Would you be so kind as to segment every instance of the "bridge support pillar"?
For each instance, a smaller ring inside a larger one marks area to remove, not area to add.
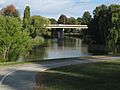
[[[64,39],[64,29],[56,29],[55,31],[55,28],[52,32],[52,38]]]
[[[64,39],[64,29],[65,28],[61,29],[60,29],[59,33],[60,31],[60,37],[58,34],[59,37],[58,38]]]

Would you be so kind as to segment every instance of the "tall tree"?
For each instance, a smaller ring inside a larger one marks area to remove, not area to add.
[[[8,5],[7,7],[1,9],[1,15],[6,16],[19,17],[20,17],[19,11],[17,10],[13,4],[10,4],[12,5]]]
[[[60,14],[60,16],[57,23],[60,24],[66,24],[67,22],[67,17],[66,16],[62,14],[61,16]]]
[[[110,46],[111,47],[112,47],[117,44],[120,44],[120,5],[116,5],[114,4],[109,6],[103,5],[96,7],[96,8],[93,13],[94,17],[93,18],[90,22],[88,26],[89,26],[88,35],[90,35],[90,38],[98,44],[106,44]]]
[[[109,28],[111,25],[111,17],[108,7],[106,5],[103,5],[96,7],[94,11],[93,12],[93,18],[90,22],[88,26],[89,26],[89,30],[88,31],[91,36],[92,40],[96,42],[98,44],[106,44],[108,33],[109,35]]]
[[[90,21],[92,17],[88,11],[84,12],[84,13],[82,17],[82,24],[87,24],[85,25],[89,24]]]
[[[98,24],[98,30],[100,35],[98,36],[100,36],[99,41],[100,39],[100,43],[105,44],[106,43],[106,39],[108,35],[108,31],[110,24],[111,20],[109,19],[111,18],[109,13],[108,8],[106,5],[102,5],[98,7],[96,7],[96,9],[94,11],[94,18],[98,19],[97,20],[97,23],[95,24]]]
[[[30,7],[28,6],[27,5],[24,11],[23,24],[23,28],[25,29],[29,29],[30,25]]]
[[[111,25],[109,31],[108,42],[109,46],[114,46],[116,44],[120,44],[120,5],[117,5],[113,4],[109,6],[109,11],[111,14]]]

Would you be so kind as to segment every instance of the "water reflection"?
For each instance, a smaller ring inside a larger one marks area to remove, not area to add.
[[[37,47],[34,49],[32,51],[29,56],[28,58],[27,56],[27,60],[38,60],[51,59],[62,58],[77,57],[88,55],[89,55],[88,50],[88,46],[82,44],[82,40],[77,38],[70,37],[66,37],[63,39],[51,39],[53,40],[49,39],[46,39],[44,45],[42,46]]]
[[[120,45],[117,45],[113,47],[109,48],[107,47],[109,46],[103,45],[99,45],[91,44],[93,45],[89,45],[88,48],[88,52],[89,52],[95,55],[120,55]]]

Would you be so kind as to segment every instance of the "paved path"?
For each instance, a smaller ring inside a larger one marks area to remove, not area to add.
[[[97,56],[93,56],[90,58],[78,58],[66,60],[52,61],[46,63],[36,64],[37,63],[29,64],[19,65],[6,68],[0,68],[0,90],[33,90],[33,88],[35,84],[35,76],[37,72],[45,71],[46,70],[51,68],[64,66],[71,65],[86,63],[96,62],[101,61],[108,60],[112,60],[119,59],[120,57],[113,57]]]

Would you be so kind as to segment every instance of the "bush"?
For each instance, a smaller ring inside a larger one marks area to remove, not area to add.
[[[9,61],[13,61],[17,60],[20,56],[24,56],[28,55],[28,52],[31,48],[32,50],[33,45],[32,41],[30,40],[32,40],[28,33],[24,30],[22,32],[21,28],[21,24],[19,20],[17,18],[9,17],[0,16],[0,55],[2,59],[3,57],[3,60]]]

